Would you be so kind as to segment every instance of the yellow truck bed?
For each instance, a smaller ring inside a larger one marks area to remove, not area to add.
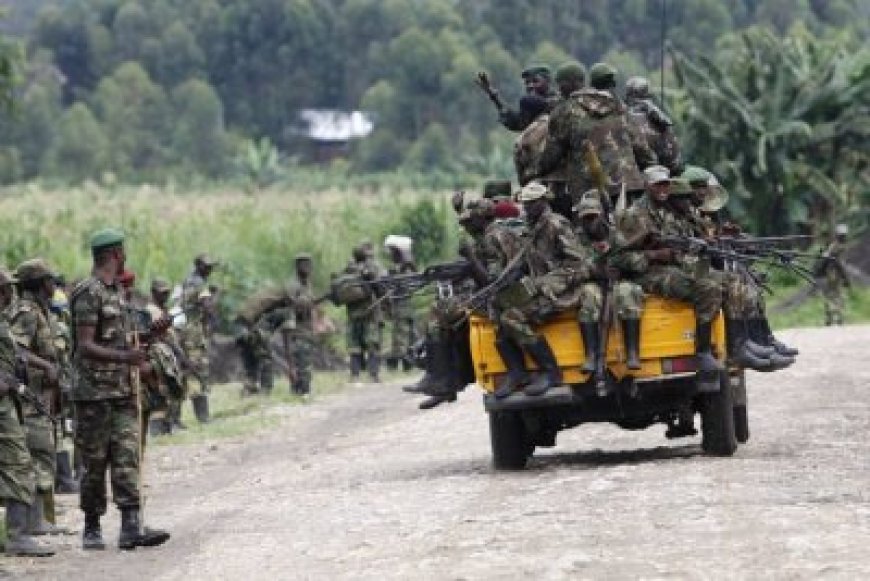
[[[695,318],[692,306],[680,301],[649,296],[644,303],[644,312],[641,323],[641,341],[640,354],[643,368],[630,373],[638,380],[653,379],[677,373],[672,367],[679,367],[678,362],[694,355]],[[589,375],[580,370],[585,354],[575,311],[566,311],[540,327],[550,344],[563,372],[565,382],[569,384],[584,383]],[[471,348],[477,382],[486,392],[493,392],[499,376],[505,372],[505,366],[495,347],[495,329],[493,323],[485,317],[473,316],[471,320]],[[625,362],[625,354],[621,325],[615,320],[610,332],[607,355],[607,367],[618,380],[629,374]],[[717,357],[724,361],[725,351],[725,337],[724,322],[720,312],[713,325],[713,344]],[[530,370],[536,368],[528,357],[525,363]]]

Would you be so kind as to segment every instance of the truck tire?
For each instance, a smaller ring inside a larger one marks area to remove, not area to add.
[[[732,456],[736,450],[738,444],[735,432],[735,418],[732,387],[727,372],[721,372],[720,377],[720,391],[713,393],[705,393],[700,395],[701,399],[700,404],[702,431],[702,448],[707,454],[719,456]]]
[[[489,413],[490,436],[493,461],[493,465],[496,470],[521,470],[525,468],[534,448],[529,442],[524,423],[519,413],[507,411]]]
[[[735,405],[733,408],[735,431],[736,439],[738,443],[742,444],[747,442],[750,436],[748,418],[748,412],[747,405]]]

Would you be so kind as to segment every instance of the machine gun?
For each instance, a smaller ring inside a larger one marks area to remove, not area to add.
[[[471,277],[471,267],[469,262],[465,260],[458,260],[453,262],[439,263],[428,266],[422,272],[383,276],[373,280],[362,280],[363,284],[376,288],[382,296],[392,298],[403,298],[409,296],[431,284],[439,284],[439,294],[443,291],[449,293],[453,284]]]

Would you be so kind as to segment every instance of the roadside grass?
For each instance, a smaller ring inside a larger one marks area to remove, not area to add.
[[[770,318],[772,327],[776,329],[784,329],[796,327],[814,327],[823,326],[825,321],[823,298],[817,294],[810,298],[797,308],[785,313],[771,313]],[[846,324],[853,324],[870,322],[870,289],[854,287],[845,294],[846,298],[844,316]],[[777,300],[786,297],[798,289],[783,289],[775,294]],[[768,309],[776,304],[776,300],[768,299]]]
[[[213,386],[209,398],[211,421],[202,425],[196,420],[190,402],[185,402],[181,419],[188,429],[161,437],[149,437],[147,445],[164,446],[187,445],[242,436],[274,429],[284,421],[281,410],[289,406],[318,405],[324,398],[347,389],[365,389],[371,385],[366,384],[356,387],[350,384],[347,371],[314,372],[311,397],[305,398],[291,394],[287,380],[277,377],[270,395],[241,396],[241,383],[235,382]],[[382,373],[381,379],[382,383],[409,382],[418,374],[393,372]],[[397,389],[397,398],[402,396]]]

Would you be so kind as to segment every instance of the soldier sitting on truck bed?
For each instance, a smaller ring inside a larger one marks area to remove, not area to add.
[[[567,219],[553,211],[549,204],[550,190],[539,182],[532,182],[521,189],[519,200],[523,205],[527,223],[521,252],[503,266],[504,270],[500,276],[511,277],[516,274],[519,280],[496,296],[494,302],[498,322],[496,346],[507,367],[508,374],[494,394],[496,398],[504,398],[523,386],[525,395],[538,396],[562,382],[562,374],[553,352],[545,337],[533,328],[560,312],[579,307],[581,285],[590,278],[592,263],[591,252],[581,244]],[[542,372],[531,382],[524,363],[524,352],[529,354]]]
[[[646,196],[627,211],[620,224],[629,246],[643,251],[646,264],[642,274],[638,280],[645,292],[689,302],[694,306],[696,321],[696,359],[702,384],[718,383],[718,376],[722,368],[712,352],[712,324],[722,305],[722,280],[718,272],[711,269],[708,261],[694,256],[684,255],[673,248],[661,244],[655,239],[664,236],[703,236],[700,225],[690,217],[685,208],[690,202],[684,192],[671,194],[671,181],[668,170],[661,166],[652,166],[644,171],[647,187]]]

